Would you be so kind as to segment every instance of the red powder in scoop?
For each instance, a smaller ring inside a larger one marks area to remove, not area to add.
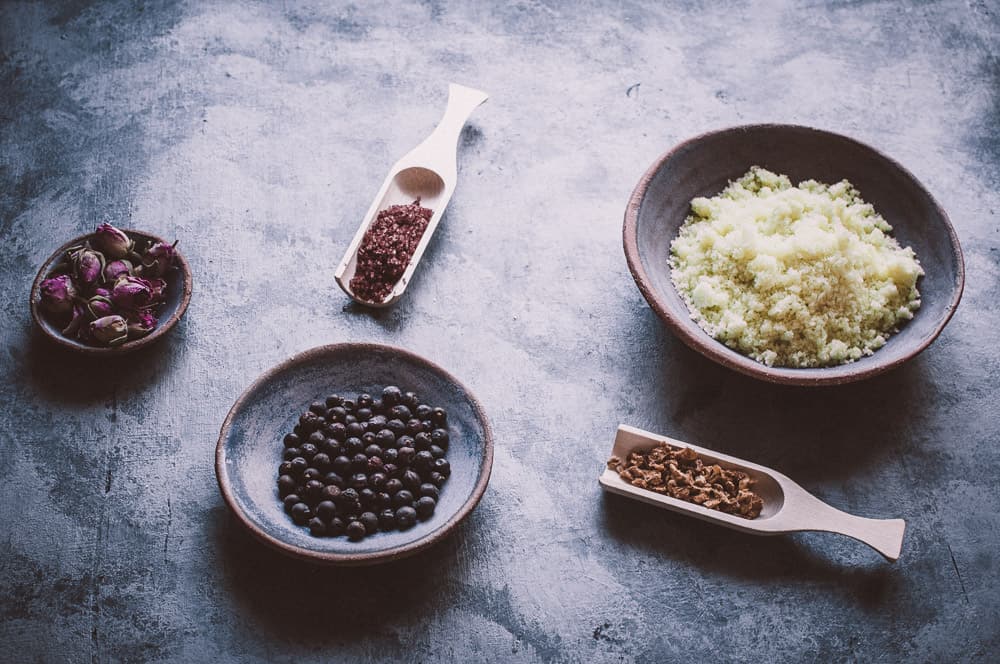
[[[433,214],[433,210],[419,206],[419,198],[411,204],[391,206],[379,212],[376,219],[367,230],[358,249],[356,273],[349,283],[357,298],[370,302],[381,302],[387,297],[404,272]]]

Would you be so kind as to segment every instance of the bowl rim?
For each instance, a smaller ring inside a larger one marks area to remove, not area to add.
[[[623,243],[628,268],[641,293],[655,312],[687,346],[716,363],[751,377],[777,384],[808,386],[837,385],[866,379],[886,372],[914,357],[928,347],[941,333],[954,314],[964,293],[965,277],[964,257],[958,237],[947,213],[920,180],[898,161],[872,146],[846,135],[802,125],[775,123],[761,123],[733,126],[707,131],[684,140],[660,155],[644,173],[630,195],[624,216]],[[945,312],[931,334],[908,352],[896,359],[860,368],[856,362],[820,368],[769,367],[741,354],[715,339],[696,325],[697,331],[692,331],[671,309],[652,285],[640,258],[638,243],[638,217],[642,202],[653,179],[666,162],[693,144],[718,135],[774,130],[811,133],[848,142],[873,153],[910,180],[928,199],[943,221],[956,265],[955,283]]]
[[[189,264],[180,251],[175,251],[175,265],[181,270],[183,287],[177,308],[171,316],[160,322],[152,332],[144,337],[113,347],[91,346],[52,332],[43,322],[43,314],[40,308],[40,293],[41,283],[51,275],[51,268],[66,252],[69,248],[82,244],[94,236],[93,232],[75,238],[63,244],[43,262],[33,282],[29,295],[30,310],[34,324],[49,339],[70,350],[93,356],[113,356],[126,354],[152,344],[173,328],[187,310],[193,290],[193,278]],[[129,235],[167,244],[166,240],[152,233],[140,230],[123,228],[123,232]]]
[[[343,342],[314,347],[298,353],[266,371],[241,393],[229,411],[222,425],[216,447],[215,462],[216,478],[223,497],[232,514],[260,541],[281,552],[309,562],[343,566],[359,566],[389,562],[413,555],[432,546],[449,535],[477,506],[485,492],[491,476],[494,454],[493,432],[488,418],[480,402],[464,384],[438,364],[413,352],[393,345],[364,342]],[[412,542],[374,552],[360,553],[338,553],[317,551],[290,544],[266,532],[250,520],[236,502],[226,464],[225,444],[235,417],[249,397],[265,383],[287,370],[301,364],[307,364],[327,354],[343,352],[365,353],[373,351],[386,352],[399,355],[438,374],[459,388],[472,405],[474,413],[483,426],[483,454],[479,469],[479,478],[469,496],[457,511],[435,530]]]

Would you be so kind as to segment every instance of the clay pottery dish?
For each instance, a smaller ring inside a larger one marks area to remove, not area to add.
[[[391,561],[419,552],[446,537],[477,505],[488,484],[493,460],[493,441],[490,426],[479,402],[461,383],[438,365],[400,348],[373,344],[347,343],[316,347],[291,358],[261,376],[237,399],[222,427],[216,450],[216,474],[223,497],[237,519],[259,540],[282,552],[307,561],[336,565],[364,565]],[[434,516],[405,531],[379,532],[354,543],[343,537],[313,537],[305,527],[295,525],[284,510],[277,491],[277,472],[284,448],[282,441],[311,403],[334,393],[353,398],[365,392],[375,395],[390,384],[418,394],[422,402],[447,409],[450,444],[446,454],[453,472],[443,486]]]
[[[90,355],[108,357],[126,354],[147,346],[161,338],[174,327],[187,310],[192,295],[192,275],[189,265],[179,250],[175,254],[174,267],[162,278],[167,282],[166,300],[155,313],[160,322],[153,331],[145,336],[114,347],[91,346],[80,341],[63,336],[59,325],[51,320],[49,314],[40,307],[41,284],[62,260],[67,250],[90,239],[93,233],[69,241],[56,250],[41,266],[33,283],[30,294],[30,310],[35,323],[47,337],[59,345],[70,350]],[[157,236],[143,231],[123,229],[126,234],[135,241],[146,242],[168,242]]]
[[[959,241],[945,212],[914,176],[896,161],[851,138],[807,127],[769,124],[737,127],[707,133],[685,141],[657,159],[640,180],[630,198],[625,215],[623,238],[628,267],[647,302],[683,342],[709,359],[747,375],[770,382],[807,386],[840,384],[872,377],[894,368],[921,352],[940,334],[958,306],[964,286],[964,265]],[[739,178],[755,165],[789,176],[794,185],[808,178],[831,184],[847,178],[889,223],[899,244],[912,247],[926,274],[918,282],[922,303],[915,316],[872,355],[838,367],[800,369],[765,366],[715,340],[698,326],[671,281],[668,261],[671,243],[690,212],[690,202],[694,197],[718,195],[730,181]]]
[[[906,524],[902,519],[872,519],[845,513],[819,500],[786,476],[772,469],[710,450],[620,424],[611,454],[625,461],[632,452],[646,452],[661,443],[676,447],[688,447],[701,456],[707,465],[718,464],[723,468],[744,471],[754,482],[752,489],[762,500],[763,508],[758,518],[750,519],[726,513],[635,486],[625,481],[613,470],[606,468],[599,478],[600,485],[607,491],[743,532],[758,535],[775,535],[804,531],[818,531],[846,535],[870,546],[890,561],[898,560]]]

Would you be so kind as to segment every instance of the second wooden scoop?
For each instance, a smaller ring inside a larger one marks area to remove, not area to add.
[[[605,490],[741,531],[761,535],[773,535],[801,531],[821,531],[847,535],[872,547],[890,561],[896,561],[900,554],[905,527],[903,519],[873,519],[856,516],[838,510],[819,500],[783,474],[769,468],[625,425],[620,425],[611,454],[625,461],[631,452],[646,452],[660,443],[692,449],[708,463],[745,472],[754,480],[754,490],[763,500],[763,510],[756,519],[749,519],[725,513],[634,486],[622,479],[616,471],[606,468],[598,480]]]
[[[471,112],[489,97],[485,92],[450,83],[448,104],[443,117],[431,135],[397,162],[391,169],[364,218],[358,231],[347,250],[335,274],[336,281],[351,298],[369,307],[386,307],[394,303],[404,292],[440,220],[457,184],[457,147],[461,131]],[[367,230],[380,211],[393,205],[410,204],[418,197],[422,206],[433,210],[433,214],[403,274],[383,301],[373,302],[363,300],[355,294],[350,284],[357,268],[357,252]]]

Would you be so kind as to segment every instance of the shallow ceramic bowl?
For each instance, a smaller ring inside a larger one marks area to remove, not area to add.
[[[242,524],[261,541],[285,553],[314,562],[338,565],[362,565],[389,561],[411,555],[441,540],[477,505],[488,484],[493,458],[493,444],[490,426],[478,401],[453,377],[437,365],[410,352],[389,346],[347,343],[318,347],[301,353],[267,372],[240,396],[224,421],[216,451],[216,475],[225,501]],[[388,385],[398,385],[402,390],[417,392],[425,403],[447,409],[450,441],[447,457],[453,472],[442,488],[438,507],[431,518],[405,531],[380,532],[355,543],[344,537],[316,538],[304,527],[296,526],[284,511],[276,489],[277,469],[282,457],[284,435],[291,431],[309,404],[332,393],[353,396],[365,392],[375,394]]]
[[[799,126],[781,125],[751,125],[707,133],[685,141],[659,158],[642,177],[629,200],[624,223],[624,246],[629,268],[639,288],[651,307],[688,346],[721,365],[769,382],[802,385],[822,385],[846,383],[881,374],[917,355],[940,334],[958,305],[964,286],[964,266],[959,242],[945,212],[910,172],[892,159],[855,140],[829,132]],[[733,350],[709,336],[690,317],[689,310],[672,283],[668,261],[670,245],[690,211],[690,201],[697,196],[715,196],[732,180],[742,176],[754,164],[789,176],[794,184],[809,178],[831,184],[847,178],[893,227],[893,234],[902,246],[912,246],[926,274],[918,282],[922,304],[916,315],[872,355],[852,363],[828,368],[803,369],[768,367]]]
[[[30,295],[30,306],[33,319],[45,335],[64,348],[91,355],[108,356],[125,354],[147,346],[159,339],[175,326],[187,309],[192,293],[192,276],[189,265],[180,252],[176,252],[175,266],[163,278],[167,283],[166,300],[156,313],[159,322],[156,328],[146,336],[115,347],[92,346],[75,339],[71,339],[62,335],[60,326],[50,321],[47,313],[40,308],[41,283],[50,276],[53,269],[63,258],[68,249],[82,244],[94,235],[90,234],[73,239],[59,248],[44,262],[33,283]],[[167,242],[161,238],[146,232],[123,229],[132,239],[147,242]]]

